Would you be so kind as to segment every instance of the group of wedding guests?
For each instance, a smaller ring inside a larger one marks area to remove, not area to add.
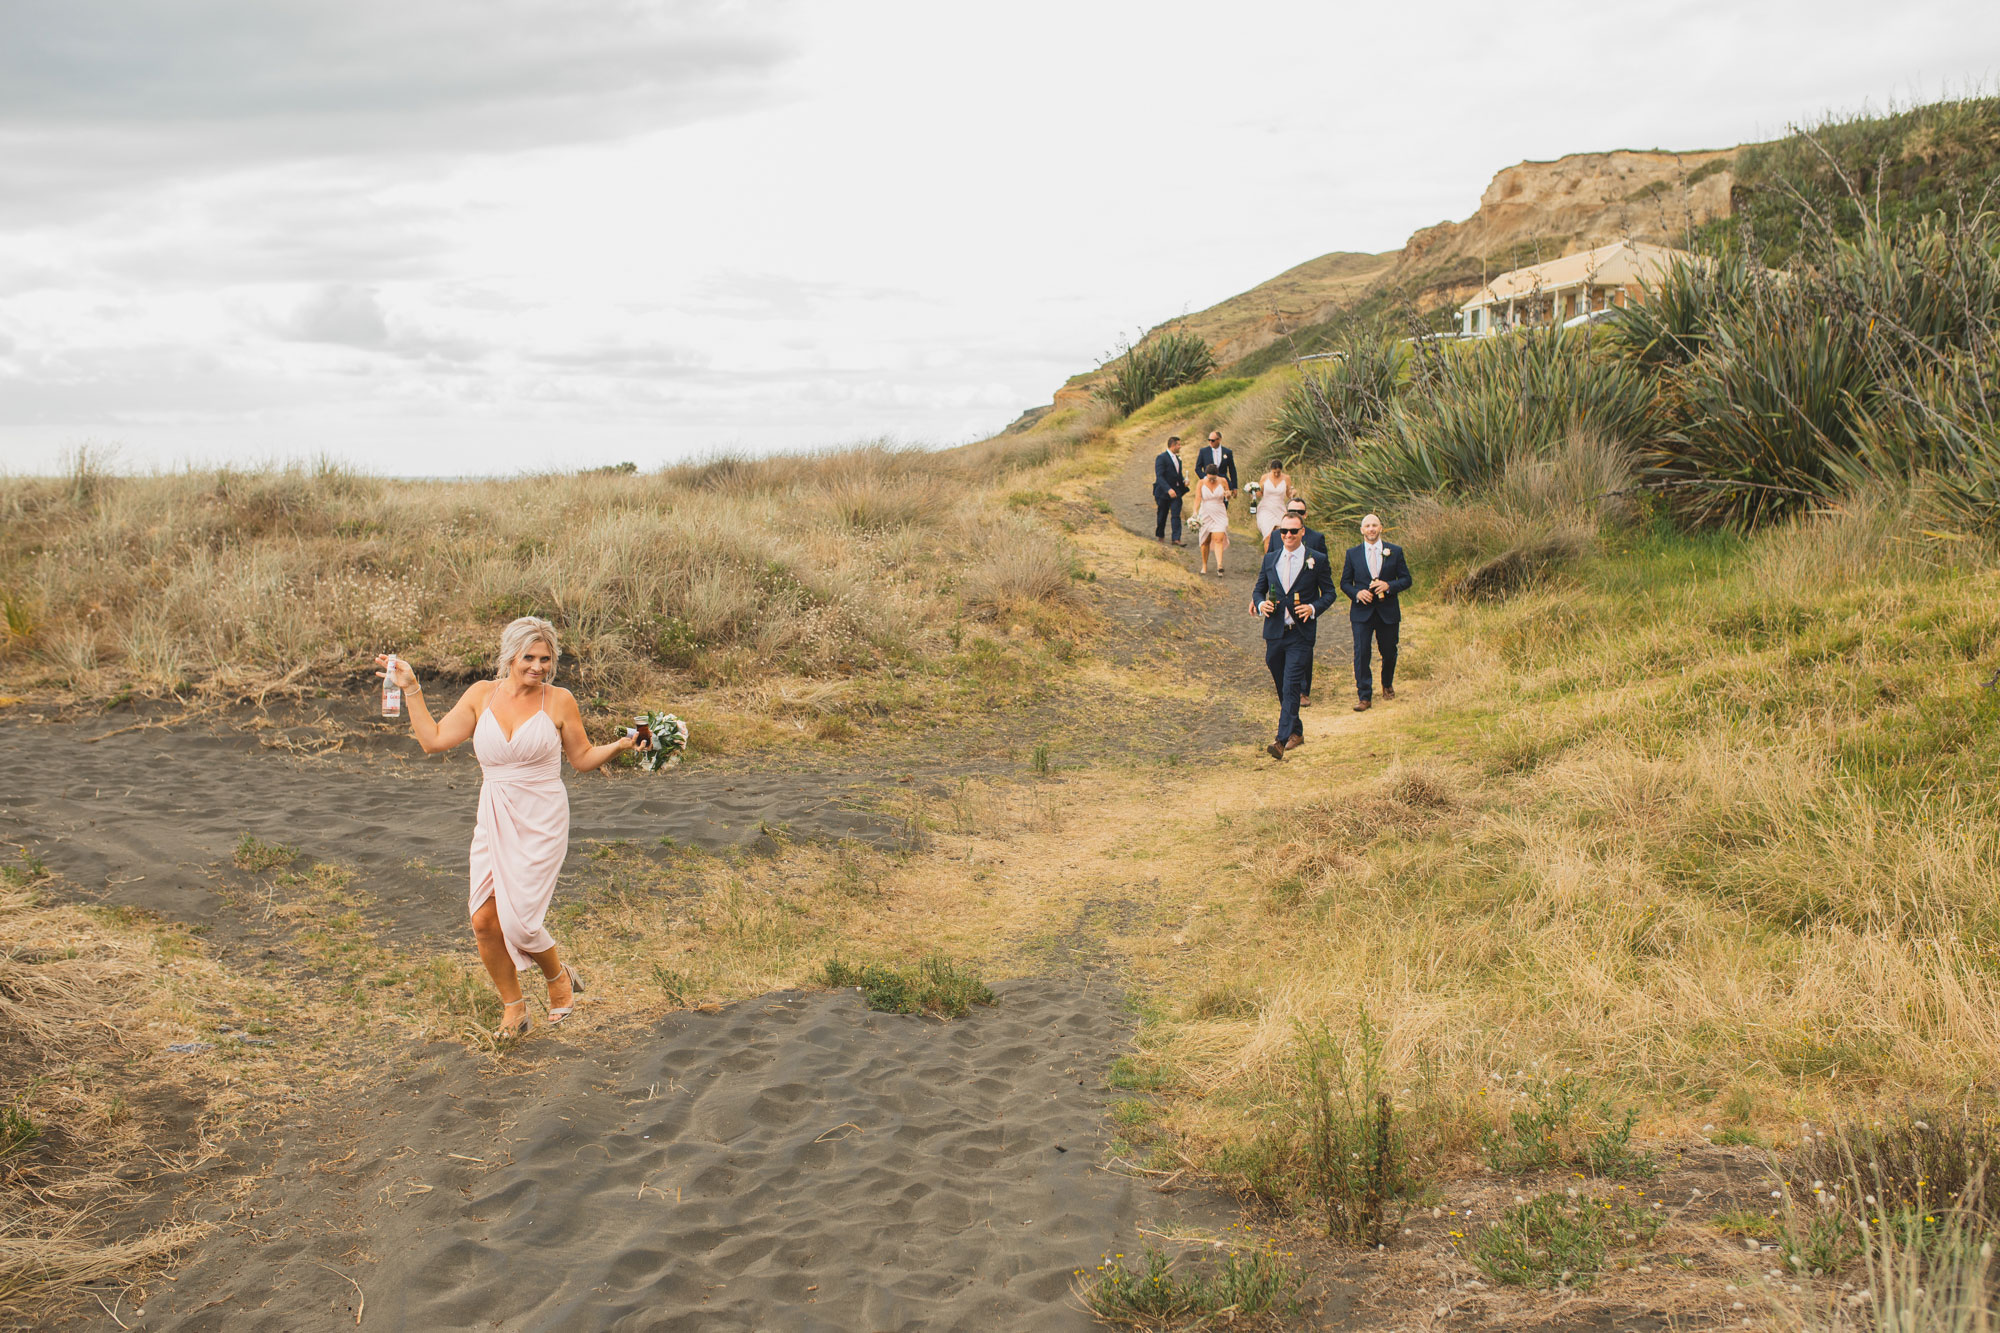
[[[1374,694],[1373,657],[1380,655],[1383,698],[1393,700],[1400,622],[1399,597],[1413,582],[1402,548],[1384,540],[1381,519],[1370,513],[1360,522],[1361,543],[1346,550],[1337,574],[1324,536],[1306,525],[1307,504],[1289,473],[1275,460],[1259,481],[1253,516],[1264,552],[1249,611],[1262,618],[1267,664],[1281,704],[1277,735],[1265,750],[1276,760],[1304,743],[1301,710],[1310,706],[1318,620],[1340,596],[1348,599],[1357,697],[1355,712],[1371,708]],[[1208,575],[1211,553],[1219,576],[1229,544],[1228,506],[1239,490],[1234,453],[1224,445],[1219,431],[1211,431],[1195,462],[1191,484],[1181,456],[1181,438],[1173,435],[1155,460],[1156,540],[1181,545],[1182,498],[1191,494],[1197,499],[1196,525],[1199,533],[1202,575]]]

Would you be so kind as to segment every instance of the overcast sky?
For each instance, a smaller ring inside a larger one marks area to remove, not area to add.
[[[1713,148],[1778,134],[1797,119],[1993,84],[2000,67],[2000,6],[1986,0],[1653,0],[1643,4],[1434,0],[1429,4],[1032,0],[985,6],[895,0],[0,0],[0,469],[38,471],[81,443],[110,447],[125,468],[331,456],[393,475],[490,473],[826,446],[874,438],[943,445],[989,435],[1138,329],[1225,298],[1321,252],[1397,248],[1416,227],[1469,215],[1496,169],[1594,148]]]

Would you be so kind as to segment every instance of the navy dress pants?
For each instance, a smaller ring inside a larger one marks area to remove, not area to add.
[[[1166,538],[1169,520],[1171,520],[1171,536],[1173,541],[1180,541],[1182,537],[1182,497],[1177,496],[1169,499],[1161,499],[1156,496],[1157,511],[1156,530],[1156,538]]]
[[[1371,639],[1380,652],[1382,667],[1382,685],[1385,690],[1392,690],[1400,625],[1371,619],[1352,622],[1355,672],[1358,696],[1362,700],[1371,700],[1373,691],[1371,664]]]
[[[1280,715],[1276,741],[1283,745],[1292,735],[1303,735],[1299,701],[1306,675],[1312,661],[1313,643],[1300,628],[1295,627],[1285,631],[1278,639],[1266,641],[1267,663],[1280,699]]]

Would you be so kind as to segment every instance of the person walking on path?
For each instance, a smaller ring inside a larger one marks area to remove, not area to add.
[[[1351,599],[1350,616],[1354,648],[1354,666],[1358,697],[1354,711],[1366,711],[1372,705],[1371,643],[1381,651],[1383,697],[1392,701],[1400,622],[1399,594],[1411,588],[1413,581],[1401,548],[1382,540],[1382,521],[1372,513],[1363,518],[1360,528],[1363,543],[1347,550],[1340,579],[1340,590]]]
[[[1156,456],[1153,492],[1157,507],[1156,540],[1167,541],[1168,524],[1171,517],[1172,543],[1177,546],[1185,545],[1182,539],[1182,500],[1189,488],[1180,456],[1180,436],[1170,436],[1163,451]]]
[[[1287,751],[1303,745],[1303,728],[1299,716],[1301,687],[1316,635],[1316,618],[1336,600],[1338,590],[1328,559],[1308,551],[1303,544],[1303,521],[1287,516],[1278,526],[1284,549],[1266,555],[1253,593],[1258,613],[1264,617],[1263,632],[1267,663],[1279,696],[1280,712],[1276,739],[1264,748],[1274,759],[1283,760]]]
[[[1198,453],[1196,464],[1196,476],[1222,475],[1226,480],[1229,490],[1228,498],[1232,499],[1239,487],[1237,471],[1233,451],[1223,446],[1221,432],[1212,430],[1207,437],[1207,443]]]
[[[1288,504],[1296,492],[1293,480],[1280,463],[1273,461],[1261,479],[1261,492],[1255,512],[1260,541],[1268,541],[1273,529],[1278,526],[1284,515]]]
[[[1330,560],[1330,553],[1323,534],[1307,526],[1302,533],[1302,544],[1306,549]],[[1300,708],[1310,707],[1317,644],[1307,660],[1300,695]],[[1286,512],[1288,516],[1297,518],[1302,524],[1306,522],[1307,503],[1301,498],[1295,498],[1288,502]],[[1274,528],[1267,541],[1266,554],[1282,549],[1282,533]]]
[[[1210,551],[1214,554],[1217,576],[1224,574],[1223,559],[1230,543],[1227,505],[1232,489],[1228,481],[1219,473],[1212,472],[1201,477],[1195,492],[1198,500],[1199,544],[1202,563],[1201,573],[1206,575]]]
[[[518,973],[533,963],[547,982],[550,1025],[567,1019],[584,984],[572,967],[559,961],[557,945],[543,924],[567,849],[569,806],[560,768],[565,755],[578,773],[593,771],[637,743],[630,736],[592,747],[573,694],[551,684],[559,654],[556,630],[547,620],[521,616],[502,632],[495,680],[475,682],[441,720],[433,720],[412,667],[399,657],[377,656],[378,675],[392,678],[405,694],[413,733],[426,753],[443,753],[471,738],[482,769],[482,784],[470,855],[470,913],[477,949],[504,1006],[498,1036],[518,1037],[531,1027]]]

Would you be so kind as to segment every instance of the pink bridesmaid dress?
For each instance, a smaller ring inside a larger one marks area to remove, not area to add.
[[[546,712],[546,686],[541,710],[522,723],[510,739],[490,710],[483,710],[472,737],[483,775],[477,820],[470,851],[470,913],[492,897],[509,953],[520,971],[533,965],[529,955],[553,949],[555,942],[543,924],[566,852],[570,809],[561,775],[562,754],[558,729]]]

